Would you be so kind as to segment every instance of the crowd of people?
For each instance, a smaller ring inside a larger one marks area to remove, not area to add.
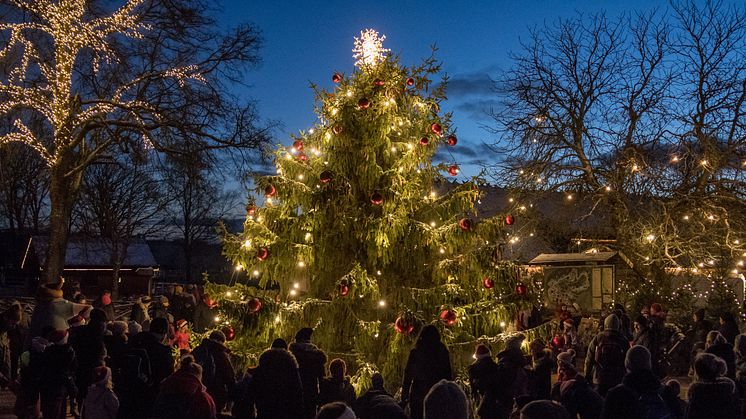
[[[538,339],[529,343],[521,332],[509,336],[495,358],[487,342],[476,345],[473,362],[468,368],[468,381],[455,382],[450,353],[435,325],[422,327],[407,360],[398,394],[387,392],[382,374],[373,374],[365,392],[357,396],[343,359],[330,359],[313,341],[313,328],[298,329],[291,344],[278,337],[259,357],[257,365],[236,372],[224,332],[211,329],[215,316],[212,300],[197,289],[172,288],[166,296],[138,298],[125,319],[116,318],[110,293],[106,290],[91,304],[78,292],[64,299],[61,282],[40,287],[30,319],[19,302],[12,305],[0,315],[0,387],[10,387],[17,396],[15,410],[19,418],[63,419],[69,414],[84,419],[112,418],[275,419],[463,419],[475,416],[484,419],[544,418],[617,419],[735,418],[744,417],[743,401],[746,393],[746,340],[732,314],[721,314],[719,328],[706,320],[704,310],[694,312],[692,382],[685,397],[681,397],[681,384],[674,379],[665,380],[667,339],[665,313],[659,304],[653,304],[632,321],[620,305],[600,322],[602,326],[586,346],[581,345],[574,317],[561,314],[559,335],[547,342]],[[205,332],[201,342],[193,341],[191,330]]]

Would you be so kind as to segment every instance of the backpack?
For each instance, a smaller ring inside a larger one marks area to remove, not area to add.
[[[151,385],[152,375],[152,371],[149,357],[147,351],[141,348],[130,348],[124,353],[119,373],[122,380],[128,386],[133,386],[144,387]]]
[[[197,363],[202,366],[203,370],[202,376],[202,380],[206,387],[210,387],[215,383],[216,375],[216,364],[214,356],[209,350],[206,345],[200,345],[191,353]]]
[[[656,394],[650,394],[642,395],[638,400],[638,411],[640,419],[674,419],[675,417],[671,412],[668,406],[659,394],[655,393]]]
[[[608,335],[602,335],[597,343],[595,351],[595,363],[602,370],[606,368],[618,369],[623,368],[626,354],[626,349],[615,339]]]

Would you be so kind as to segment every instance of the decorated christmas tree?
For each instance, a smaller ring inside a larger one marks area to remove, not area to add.
[[[481,195],[478,178],[462,183],[448,182],[460,172],[457,164],[433,164],[433,157],[440,148],[460,147],[448,114],[440,115],[440,104],[444,97],[444,84],[432,81],[440,67],[433,57],[412,68],[406,68],[382,46],[383,37],[368,29],[355,42],[356,67],[350,76],[333,73],[334,91],[316,90],[317,125],[297,136],[290,147],[277,147],[274,158],[276,175],[256,178],[257,191],[265,198],[261,207],[249,202],[243,234],[225,236],[225,253],[248,278],[231,286],[211,284],[207,287],[219,307],[219,324],[235,333],[234,353],[255,355],[263,351],[275,337],[290,339],[300,327],[315,327],[314,341],[332,357],[343,357],[359,377],[365,377],[374,369],[382,371],[395,386],[417,333],[424,324],[439,324],[457,369],[469,363],[477,340],[490,341],[495,351],[513,327],[519,310],[532,306],[531,285],[520,282],[518,267],[502,258],[503,241],[516,220],[509,214],[481,219],[476,209]],[[529,339],[546,332],[547,326],[527,331]]]

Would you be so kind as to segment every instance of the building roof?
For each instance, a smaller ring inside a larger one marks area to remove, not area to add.
[[[111,267],[112,244],[110,240],[102,238],[71,238],[68,243],[65,260],[65,267]],[[134,239],[127,247],[122,267],[132,268],[145,267],[158,267],[157,263],[148,244],[143,239]],[[48,243],[48,238],[44,236],[32,236],[32,246],[40,265],[44,265]]]
[[[592,263],[607,262],[619,253],[617,252],[597,252],[593,253],[568,253],[550,254],[542,253],[530,261],[529,264],[533,265],[542,264],[552,264],[575,263]]]

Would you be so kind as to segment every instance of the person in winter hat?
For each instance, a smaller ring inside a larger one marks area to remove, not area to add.
[[[497,354],[497,359],[498,373],[494,379],[496,388],[496,396],[498,403],[498,413],[497,417],[505,417],[510,414],[516,397],[526,394],[528,394],[528,372],[526,368],[528,362],[521,349],[526,336],[521,333],[518,333],[511,336],[506,340],[505,349]]]
[[[476,404],[477,414],[480,418],[491,418],[496,416],[499,409],[496,378],[498,377],[498,369],[497,365],[492,358],[490,348],[485,344],[481,343],[477,345],[474,356],[475,361],[468,367],[469,382],[472,393],[472,397]]]
[[[469,419],[469,414],[468,404],[465,393],[454,381],[441,380],[430,389],[424,400],[424,419]]]
[[[625,359],[625,366],[627,373],[624,377],[621,384],[610,390],[607,394],[602,417],[617,418],[670,418],[672,414],[667,401],[663,399],[663,388],[652,368],[652,358],[648,349],[640,345],[636,345],[628,350]]]
[[[159,392],[156,398],[152,416],[156,419],[174,418],[187,419],[216,419],[217,412],[215,403],[201,381],[203,369],[190,354],[181,359],[179,368],[161,383]]]
[[[233,409],[234,417],[245,418],[252,417],[255,407],[257,419],[296,419],[304,416],[304,396],[298,364],[294,356],[287,349],[267,349],[260,355],[258,365],[252,372],[247,397],[240,397]]]
[[[675,379],[670,379],[664,384],[661,396],[667,404],[670,411],[672,412],[674,419],[684,419],[688,408],[688,403],[680,398],[681,389],[681,385],[679,381]]]
[[[402,385],[402,402],[409,405],[411,419],[423,419],[423,402],[429,390],[439,381],[443,379],[449,380],[453,379],[449,352],[446,346],[442,343],[440,333],[434,325],[427,325],[422,328],[417,338],[414,348],[410,351],[404,373]]]
[[[47,336],[47,340],[52,344],[43,351],[40,384],[40,394],[42,415],[46,419],[62,419],[66,418],[67,401],[69,397],[74,397],[77,393],[72,375],[76,368],[76,358],[74,350],[68,343],[68,330],[52,330]]]
[[[598,333],[589,343],[586,356],[584,373],[597,387],[599,394],[604,396],[608,390],[621,382],[625,373],[624,361],[626,352],[630,347],[629,342],[621,332],[621,322],[615,314],[609,314],[604,321],[604,330]]]
[[[94,369],[92,383],[89,388],[83,406],[82,415],[82,419],[116,419],[119,407],[119,401],[112,389],[112,374],[111,369],[105,366],[99,366]]]
[[[203,375],[202,380],[215,403],[218,412],[222,412],[230,400],[230,395],[234,392],[236,384],[235,372],[230,357],[230,350],[225,346],[226,338],[224,333],[216,329],[194,349],[193,353],[195,360],[203,367]]]
[[[281,349],[288,350],[288,345],[286,341],[281,338],[277,338],[272,342],[270,347],[273,349]]]
[[[725,377],[727,367],[725,361],[710,353],[703,353],[698,355],[694,362],[695,380],[690,386],[688,392],[689,407],[687,419],[727,419],[736,418],[738,413],[738,397],[735,384],[730,378]]]
[[[532,357],[533,367],[531,371],[531,389],[530,393],[534,400],[549,399],[550,397],[552,381],[552,375],[556,367],[553,358],[551,350],[547,348],[544,341],[537,339],[530,343],[530,349]]]
[[[341,402],[335,402],[323,405],[314,418],[319,419],[356,419],[355,413],[353,411],[350,407]]]
[[[298,363],[300,376],[303,387],[303,395],[304,411],[301,418],[306,419],[314,418],[319,402],[319,386],[325,375],[326,354],[311,342],[313,332],[312,328],[306,327],[299,329],[295,336],[295,342],[289,345],[289,350],[294,356]]]
[[[101,310],[105,313],[107,323],[115,320],[115,316],[114,307],[112,301],[111,292],[108,290],[104,290],[99,297],[94,301],[93,306]]]
[[[179,319],[175,325],[175,329],[174,338],[172,344],[174,346],[181,350],[191,350],[190,341],[190,335],[189,326],[187,321],[183,319]]]
[[[383,376],[379,373],[374,373],[371,378],[372,387],[357,399],[353,408],[359,419],[377,419],[381,418],[394,419],[407,419],[406,415],[401,407],[392,396],[385,390]]]
[[[577,372],[575,365],[575,351],[571,349],[558,355],[558,380],[552,388],[551,394],[551,398],[563,405],[573,418],[579,417],[582,419],[594,419],[599,417],[602,410],[603,400],[582,375]]]
[[[727,369],[725,376],[733,380],[736,378],[736,357],[733,345],[729,344],[723,335],[716,331],[710,331],[707,336],[705,346],[705,352],[715,355],[725,361]]]
[[[525,405],[521,410],[520,419],[570,419],[571,417],[565,408],[559,403],[547,400],[536,400],[538,401],[533,401]]]

